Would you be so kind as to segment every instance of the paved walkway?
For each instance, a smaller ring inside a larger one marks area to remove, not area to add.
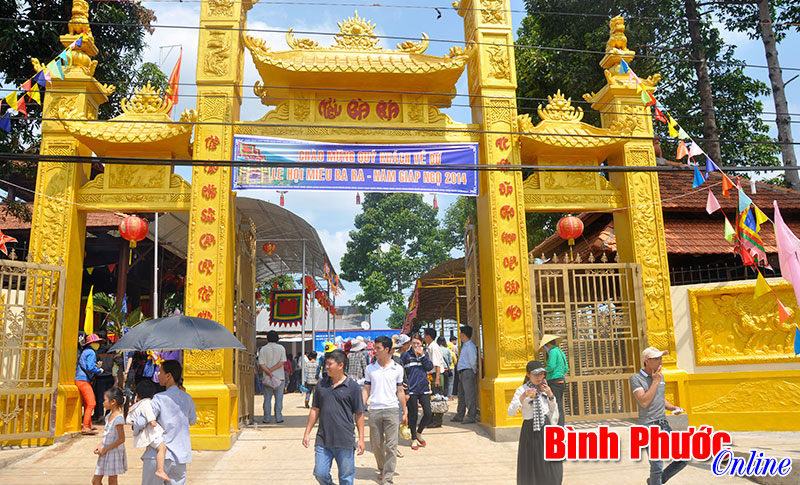
[[[261,425],[244,429],[234,447],[226,452],[195,451],[189,469],[189,484],[315,484],[312,473],[314,457],[313,448],[303,449],[301,441],[307,414],[300,394],[292,394],[285,397],[285,422],[280,425]],[[470,483],[493,484],[513,484],[515,480],[517,442],[499,443],[491,441],[478,425],[450,425],[451,412],[446,418],[444,427],[424,432],[428,447],[413,452],[406,443],[401,449],[406,456],[398,460],[397,484]],[[96,461],[92,451],[99,442],[99,437],[85,437],[81,436],[47,448],[29,451],[26,457],[0,469],[0,484],[85,484],[90,482]],[[617,463],[566,463],[563,484],[643,485],[648,471],[648,463],[623,460]],[[793,456],[800,460],[800,433],[734,433],[735,444],[742,448],[759,447],[772,456]],[[693,463],[668,483],[672,485],[725,484],[752,483],[742,478],[716,478],[709,472],[709,463]],[[367,452],[356,459],[356,484],[377,483],[374,457],[370,452],[367,438]],[[130,471],[118,480],[121,485],[139,483],[141,470],[140,451],[134,448],[128,435],[127,448]],[[25,450],[0,450],[0,464],[4,457]],[[256,409],[261,409],[261,398],[257,396]],[[619,433],[624,431],[624,425],[617,423]],[[451,402],[451,409],[455,411],[455,402]]]

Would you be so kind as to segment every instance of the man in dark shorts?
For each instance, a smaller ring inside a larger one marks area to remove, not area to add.
[[[319,380],[314,391],[313,404],[308,419],[302,443],[307,449],[310,445],[310,432],[319,418],[319,425],[315,445],[315,465],[313,474],[319,483],[325,485],[333,485],[330,471],[333,460],[336,460],[340,485],[350,485],[354,483],[355,472],[354,449],[358,449],[358,454],[363,455],[365,448],[364,425],[364,405],[359,384],[344,374],[347,358],[343,350],[337,349],[326,354],[324,358],[327,376]],[[358,428],[359,438],[356,446],[354,423]]]

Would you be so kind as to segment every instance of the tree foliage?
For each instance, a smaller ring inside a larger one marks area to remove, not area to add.
[[[89,15],[92,31],[99,53],[94,59],[99,62],[94,75],[99,82],[116,85],[116,90],[100,108],[98,118],[109,119],[121,113],[119,105],[122,98],[130,96],[135,88],[150,81],[153,86],[163,89],[167,87],[167,77],[152,63],[142,63],[142,55],[146,47],[146,34],[154,32],[151,24],[157,19],[152,11],[137,1],[123,2],[92,2]],[[5,87],[19,86],[35,74],[30,59],[35,58],[46,64],[64,49],[58,37],[67,32],[67,23],[71,16],[72,0],[0,0],[0,17],[16,19],[0,23],[0,78]],[[28,119],[20,115],[13,116],[11,133],[0,131],[0,150],[12,153],[34,153],[39,151],[41,106],[28,103]],[[36,173],[36,161],[4,162],[0,170],[0,176],[5,178],[12,174],[31,175]],[[18,204],[5,205],[3,209],[8,213],[29,219],[30,215]]]
[[[684,129],[695,138],[702,138],[702,120],[695,72],[690,56],[691,48],[682,0],[526,0],[527,16],[522,20],[516,52],[519,93],[521,111],[534,111],[544,98],[560,89],[578,105],[584,103],[580,98],[582,94],[599,90],[606,83],[602,69],[598,65],[601,54],[564,51],[559,49],[604,51],[609,36],[608,19],[617,15],[625,16],[628,48],[638,53],[631,66],[641,77],[659,73],[663,76],[655,95],[674,115]],[[762,105],[758,98],[769,93],[767,85],[744,74],[744,63],[736,58],[734,47],[726,44],[707,18],[700,23],[704,50],[709,63],[709,72],[715,105],[716,120],[723,140],[753,140],[762,142],[773,141],[768,135],[768,127],[761,118]],[[721,146],[723,163],[733,165],[764,166],[777,164],[777,147],[771,144],[724,142]],[[584,120],[598,125],[599,116],[584,105],[587,114]],[[666,140],[662,145],[668,157],[675,153],[675,143]],[[662,123],[655,123],[658,134],[665,138],[667,129]],[[574,15],[561,17],[541,12],[567,12]],[[546,46],[554,49],[544,50],[525,46]]]
[[[355,230],[350,232],[346,252],[341,261],[341,277],[347,281],[359,281],[362,291],[351,303],[364,312],[373,312],[380,304],[387,303],[392,311],[389,325],[395,328],[400,325],[405,314],[407,297],[405,293],[412,288],[416,279],[427,271],[449,259],[450,248],[445,231],[439,228],[436,209],[423,202],[422,196],[417,194],[396,194],[368,193],[363,199],[362,212],[355,217]]]

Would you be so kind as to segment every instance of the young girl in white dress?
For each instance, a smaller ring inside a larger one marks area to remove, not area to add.
[[[109,412],[105,417],[105,425],[101,444],[96,447],[94,452],[98,457],[95,473],[92,480],[92,485],[101,485],[103,477],[107,476],[109,485],[118,485],[117,476],[123,474],[127,471],[127,458],[124,444],[125,440],[123,408],[125,400],[123,392],[120,388],[114,387],[104,393],[103,408]]]
[[[133,425],[138,417],[138,416],[143,415],[148,424],[142,431],[134,435],[134,446],[138,448],[149,446],[155,449],[157,453],[156,458],[156,463],[157,469],[155,473],[156,477],[166,481],[171,481],[164,468],[165,464],[166,447],[163,437],[164,431],[157,421],[151,404],[151,400],[156,391],[155,385],[150,380],[142,380],[136,387],[137,400],[130,409],[127,418],[127,424]]]

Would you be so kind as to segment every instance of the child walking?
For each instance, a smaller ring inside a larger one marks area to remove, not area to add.
[[[138,448],[149,446],[153,448],[157,451],[156,460],[157,469],[155,473],[156,477],[169,482],[170,478],[165,472],[165,457],[167,448],[164,442],[163,436],[164,430],[157,422],[151,404],[151,400],[156,391],[155,385],[150,380],[145,380],[136,385],[136,390],[137,400],[131,408],[127,417],[127,424],[132,425],[141,414],[149,424],[134,436],[134,446]]]
[[[94,476],[92,480],[92,485],[101,485],[104,476],[108,476],[108,485],[118,485],[117,476],[127,472],[127,458],[124,444],[125,440],[123,408],[125,400],[122,390],[117,387],[113,387],[104,393],[103,408],[109,412],[105,418],[105,426],[101,444],[95,448],[94,453],[99,455]]]

